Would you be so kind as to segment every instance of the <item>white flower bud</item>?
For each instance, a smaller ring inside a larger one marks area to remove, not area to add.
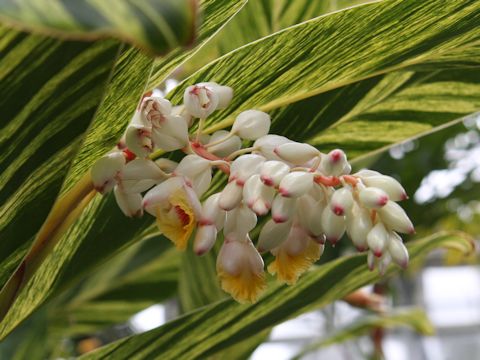
[[[314,147],[310,145],[305,143],[293,142],[289,142],[279,146],[274,149],[274,153],[284,160],[293,164],[299,165],[304,164],[313,159],[314,157],[319,156],[320,152]]]
[[[389,236],[388,232],[382,222],[378,222],[370,231],[367,236],[367,243],[369,247],[373,253],[376,257],[381,257],[384,253],[389,241]]]
[[[230,137],[226,140],[216,145],[209,147],[209,151],[214,154],[220,157],[226,157],[233,153],[241,148],[242,144],[241,139],[235,135]],[[225,130],[219,130],[212,134],[208,142],[209,143],[215,143],[219,141],[223,138],[226,138],[230,133]]]
[[[414,227],[411,221],[408,217],[404,210],[396,203],[392,201],[388,201],[388,202],[385,206],[378,210],[378,213],[381,219],[384,223],[390,230],[402,233],[411,234],[415,233]]]
[[[389,253],[387,252],[379,259],[378,263],[378,267],[379,275],[381,276],[385,275],[386,272],[392,260],[392,259]]]
[[[373,187],[378,188],[384,191],[388,196],[390,200],[394,201],[398,201],[407,199],[408,197],[405,190],[402,186],[397,180],[392,177],[383,175],[373,175],[362,178],[364,184],[369,187]]]
[[[148,156],[153,150],[153,146],[151,137],[152,135],[150,130],[148,127],[140,125],[128,125],[125,135],[125,142],[129,150],[139,157],[144,158]]]
[[[195,117],[204,119],[209,116],[212,112],[216,110],[218,106],[219,100],[217,93],[207,86],[194,85],[189,87],[185,90],[184,97],[184,105],[186,109],[191,115]]]
[[[269,160],[282,160],[274,153],[274,149],[282,144],[288,143],[292,141],[287,138],[282,136],[276,135],[266,135],[260,138],[259,138],[254,142],[253,147],[255,147],[259,153]]]
[[[242,203],[238,206],[232,210],[227,212],[225,224],[224,229],[224,234],[237,233],[241,238],[250,231],[256,226],[257,221],[257,217],[254,212]]]
[[[227,86],[220,85],[214,82],[207,82],[203,83],[196,84],[199,86],[206,86],[210,88],[217,96],[219,100],[218,99],[218,104],[217,109],[223,109],[227,107],[230,103],[233,97],[233,90],[231,87]]]
[[[114,152],[104,156],[96,161],[91,170],[91,174],[92,182],[94,186],[95,190],[103,194],[109,192],[116,185],[116,180],[120,175],[125,165],[125,158],[122,152]]]
[[[326,155],[322,156],[322,159],[319,168],[322,173],[326,175],[339,176],[350,172],[351,168],[346,164],[348,164],[346,155],[341,149],[336,149],[331,151]]]
[[[217,235],[217,228],[213,225],[198,225],[194,240],[194,252],[199,256],[204,254],[211,250],[211,249],[215,243]]]
[[[353,198],[351,189],[344,187],[334,191],[330,201],[330,208],[333,213],[338,216],[342,216],[346,214],[351,208],[353,204]]]
[[[389,200],[388,195],[382,190],[378,188],[372,187],[367,187],[360,190],[359,195],[359,199],[362,205],[368,208],[373,209],[379,209],[386,205]]]
[[[236,181],[230,181],[225,187],[222,191],[219,200],[219,205],[221,209],[229,211],[233,209],[240,204],[242,200],[243,190],[243,186],[237,184]]]
[[[221,193],[217,193],[208,197],[202,205],[201,215],[199,221],[199,225],[215,225],[218,231],[222,229],[224,225],[226,214],[226,212],[220,208],[219,203]]]
[[[263,184],[260,179],[260,175],[257,174],[250,177],[246,182],[243,189],[243,200],[251,210],[252,209],[257,215],[261,216],[266,215],[271,208],[273,199],[275,195],[275,191],[274,189]]]
[[[165,176],[156,163],[149,159],[137,158],[127,163],[121,175],[121,179],[120,183],[123,192],[128,193],[140,193],[147,190],[158,183],[164,180]]]
[[[184,105],[178,105],[180,106],[175,106],[172,108],[171,115],[180,116],[185,122],[188,128],[192,125],[193,121],[193,117],[187,112]]]
[[[143,215],[142,200],[142,196],[137,193],[132,193],[128,194],[122,191],[119,186],[115,186],[114,191],[115,198],[119,207],[122,211],[127,217],[139,217]]]
[[[362,208],[355,203],[354,204],[351,211],[346,218],[347,233],[352,242],[358,251],[364,251],[368,249],[367,236],[373,226],[371,219],[370,214],[368,210]]]
[[[188,179],[191,183],[192,188],[194,189],[198,196],[200,196],[207,191],[210,185],[212,177],[211,170],[210,161],[203,158],[195,154],[191,154],[184,157],[180,162],[174,172],[174,174],[183,176]]]
[[[369,270],[372,271],[375,269],[376,262],[376,258],[372,251],[370,250],[367,255],[367,262]]]
[[[314,175],[309,172],[304,172],[296,171],[288,174],[284,177],[280,183],[279,188],[279,192],[282,196],[287,197],[292,197],[294,198],[299,197],[307,193],[313,186]]]
[[[373,176],[377,176],[382,175],[382,174],[376,171],[368,169],[363,169],[354,174],[357,177],[361,178],[362,180],[368,177]]]
[[[316,200],[310,195],[306,194],[298,198],[297,201],[296,213],[297,213],[296,219],[298,219],[298,223],[308,232],[309,236],[311,236],[319,239],[323,241],[323,229],[321,225],[321,218],[324,207],[323,203]]]
[[[241,113],[237,116],[235,121],[232,127],[232,132],[244,139],[251,140],[256,140],[268,134],[270,127],[271,122],[269,114],[256,110],[248,110]]]
[[[265,160],[265,158],[259,155],[253,154],[249,154],[240,156],[231,163],[230,170],[230,174],[229,181],[235,180],[237,184],[243,186],[247,179],[253,175],[259,173],[261,166]]]
[[[260,233],[258,242],[257,247],[260,252],[270,251],[278,246],[284,242],[287,238],[289,234],[291,226],[291,222],[277,223],[270,219],[263,227]]]
[[[263,163],[260,172],[260,176],[261,180],[265,185],[269,186],[278,187],[283,177],[287,175],[290,171],[290,167],[283,162],[274,160],[270,160]]]
[[[166,116],[159,127],[154,127],[152,133],[152,139],[154,146],[168,152],[180,149],[184,147],[188,144],[188,129],[187,125],[183,119],[179,116],[170,115]]]
[[[388,250],[394,262],[398,265],[405,269],[408,265],[409,261],[409,256],[408,251],[399,235],[394,232],[390,232],[390,241],[388,245]]]
[[[284,223],[290,220],[295,212],[296,206],[296,198],[290,198],[284,197],[278,194],[273,201],[271,210],[272,214],[272,220],[277,223]]]
[[[321,219],[321,225],[325,234],[326,238],[333,246],[340,240],[344,233],[346,228],[345,217],[343,216],[336,216],[330,209],[328,205],[322,212]]]

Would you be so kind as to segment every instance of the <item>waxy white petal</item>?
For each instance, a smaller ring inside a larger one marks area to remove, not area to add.
[[[224,227],[224,234],[236,233],[240,238],[246,234],[254,228],[257,222],[257,217],[255,213],[242,203],[239,206],[232,210],[227,212],[226,219]]]
[[[194,240],[194,252],[198,255],[202,255],[206,253],[211,250],[211,249],[215,243],[217,235],[217,229],[215,225],[199,225],[197,229]]]
[[[142,200],[142,196],[137,193],[126,194],[128,193],[123,192],[119,186],[115,186],[114,191],[115,198],[119,207],[122,211],[127,217],[138,217],[143,215]]]
[[[229,181],[235,180],[238,184],[243,186],[247,180],[249,178],[253,175],[259,173],[261,166],[266,159],[262,156],[254,154],[248,154],[240,156],[234,160],[231,164],[230,169],[230,174]]]
[[[242,144],[241,139],[235,135],[230,137],[226,140],[216,145],[209,147],[209,151],[214,154],[220,157],[226,157],[233,153],[241,148]],[[212,134],[208,142],[209,143],[214,143],[222,139],[227,137],[230,133],[225,130],[219,130]]]
[[[389,241],[389,235],[387,230],[381,221],[373,226],[373,227],[367,235],[367,243],[369,247],[373,253],[376,257],[381,257],[384,253]]]
[[[170,115],[171,116],[166,116],[160,127],[153,128],[152,135],[152,140],[155,147],[161,149],[165,151],[172,151],[180,149],[184,147],[188,144],[188,128],[186,123],[180,116],[176,116]]]
[[[220,196],[219,203],[220,208],[228,211],[233,209],[240,204],[242,200],[243,190],[243,186],[237,184],[236,181],[230,181],[225,187],[222,191]]]
[[[263,227],[260,233],[258,242],[257,247],[260,252],[269,251],[283,243],[287,238],[289,234],[291,226],[291,222],[277,223],[270,219]]]
[[[368,208],[373,209],[379,209],[386,205],[389,200],[387,193],[382,190],[378,188],[372,187],[366,187],[359,191],[359,199],[362,205]]]
[[[290,198],[284,197],[278,194],[274,199],[272,205],[271,211],[272,215],[272,220],[277,223],[285,223],[291,219],[296,209],[296,198]]]
[[[308,172],[295,171],[288,174],[284,177],[280,183],[279,188],[279,192],[282,196],[289,197],[299,197],[307,193],[313,186],[314,175],[312,173]]]
[[[233,90],[231,87],[218,84],[214,82],[207,82],[203,83],[196,84],[199,86],[206,86],[210,88],[213,92],[215,92],[219,100],[218,99],[218,104],[217,109],[223,109],[227,107],[230,103],[233,97]]]
[[[141,158],[145,158],[151,153],[153,149],[151,129],[145,126],[139,125],[128,125],[125,135],[125,142],[128,149],[136,155]]]
[[[210,185],[212,177],[210,161],[203,158],[195,154],[191,154],[184,157],[180,162],[174,172],[175,174],[183,176],[189,180],[193,189],[194,189],[198,196],[200,196],[207,191]]]
[[[354,203],[351,211],[346,217],[346,227],[347,233],[352,242],[358,251],[364,251],[368,249],[367,236],[373,226],[369,211],[361,207]]]
[[[199,220],[199,224],[204,225],[212,225],[212,224],[216,225],[217,230],[219,231],[223,228],[225,220],[226,212],[220,208],[219,203],[220,197],[220,193],[217,193],[210,196],[203,202],[202,206],[201,215]]]
[[[102,193],[106,193],[113,189],[116,183],[116,178],[120,176],[124,168],[126,160],[122,152],[114,152],[104,156],[96,161],[91,170],[91,176],[94,187],[98,192]]]
[[[293,142],[289,142],[279,146],[274,149],[275,154],[279,156],[282,159],[293,164],[300,165],[306,163],[316,157],[320,155],[320,152],[314,147],[310,145],[305,143]]]
[[[148,191],[145,195],[143,199],[143,206],[146,211],[152,215],[156,217],[156,207],[161,204],[165,203],[170,195],[185,185],[185,181],[180,177],[172,177],[161,183]]]
[[[346,214],[352,207],[354,202],[351,189],[344,187],[335,191],[332,195],[330,202],[330,208],[334,214],[338,216],[342,216]]]
[[[402,233],[411,234],[415,233],[414,227],[411,221],[408,217],[404,210],[396,203],[392,201],[388,201],[388,202],[385,206],[378,210],[377,210],[380,217],[384,223],[390,230]]]
[[[260,179],[260,175],[257,174],[250,177],[246,182],[243,189],[243,200],[246,205],[251,209],[259,216],[266,215],[271,208],[273,199],[275,195],[275,190],[272,188],[265,185]]]
[[[388,245],[388,251],[394,262],[398,265],[405,269],[408,265],[409,261],[409,255],[408,251],[399,235],[393,232],[390,232],[390,241]]]
[[[346,155],[341,149],[337,149],[330,151],[327,155],[323,155],[320,164],[319,168],[321,172],[325,175],[334,176],[339,176],[350,172],[350,168],[349,168]]]
[[[270,134],[259,138],[254,142],[253,146],[258,150],[255,150],[269,160],[282,160],[274,153],[274,149],[282,144],[288,143],[292,141],[287,138],[282,136],[276,135],[270,135]]]
[[[286,164],[280,161],[272,160],[263,163],[260,170],[260,174],[261,180],[265,185],[269,186],[278,187],[281,181],[290,171],[290,167]]]
[[[321,225],[327,241],[334,245],[340,240],[344,233],[346,228],[346,222],[344,216],[338,216],[333,213],[328,206],[323,209],[321,220]]]
[[[204,119],[217,109],[219,102],[218,96],[211,88],[207,86],[198,85],[194,85],[187,88],[184,93],[184,105],[186,109],[191,115],[195,117]]]
[[[232,132],[244,139],[251,140],[256,140],[263,136],[267,135],[269,131],[271,122],[269,114],[256,110],[246,110],[239,114],[236,118],[232,127]]]
[[[392,177],[383,175],[371,175],[373,176],[368,176],[362,179],[363,183],[369,187],[379,188],[385,192],[388,196],[390,200],[394,201],[398,201],[407,199],[408,197],[405,190],[402,186],[397,180]]]

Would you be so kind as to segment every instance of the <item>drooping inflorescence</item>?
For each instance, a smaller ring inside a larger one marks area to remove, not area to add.
[[[275,256],[267,270],[283,282],[292,284],[322,255],[326,241],[334,246],[346,233],[359,251],[368,251],[368,266],[373,270],[376,266],[382,274],[391,261],[403,267],[408,265],[408,253],[398,233],[414,233],[414,228],[406,213],[396,202],[408,198],[399,181],[371,170],[362,170],[353,174],[345,153],[338,148],[326,154],[308,144],[293,141],[283,136],[269,134],[271,120],[269,114],[256,110],[247,110],[237,116],[230,131],[220,130],[210,135],[203,134],[204,121],[215,110],[227,107],[233,97],[233,89],[210,82],[191,86],[185,89],[183,106],[173,106],[168,100],[158,97],[145,97],[116,149],[99,159],[92,168],[91,175],[96,190],[103,194],[113,190],[120,209],[129,217],[142,216],[144,210],[155,217],[159,230],[181,250],[186,248],[190,237],[195,231],[193,249],[199,255],[206,254],[213,246],[223,230],[223,243],[217,259],[217,272],[223,289],[240,302],[256,300],[265,287],[264,263],[260,253],[269,252]],[[210,187],[213,170],[228,174],[228,181],[223,190],[199,201]],[[154,159],[156,150],[170,151],[181,150],[187,155],[178,163],[164,158]],[[259,216],[266,219],[255,246],[249,235],[259,221]],[[197,132],[191,135],[188,130],[197,118]],[[254,142],[248,147],[242,148],[242,139]]]

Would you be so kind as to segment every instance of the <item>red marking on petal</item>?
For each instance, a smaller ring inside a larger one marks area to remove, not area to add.
[[[214,223],[214,222],[208,219],[201,219],[198,223],[199,226],[204,226],[213,225]]]
[[[403,193],[401,196],[401,200],[406,200],[410,198],[408,196],[407,193]]]
[[[414,234],[416,233],[415,229],[413,227],[409,230],[409,234],[413,235]]]
[[[279,190],[278,190],[281,195],[285,197],[290,197],[291,195],[287,190],[283,188],[279,188]]]
[[[174,208],[178,218],[183,226],[185,226],[189,224],[190,220],[190,216],[178,205],[174,206]]]
[[[241,179],[236,179],[236,183],[238,186],[242,186],[243,187],[245,183],[245,181]]]
[[[127,162],[134,160],[136,157],[136,155],[127,148],[123,150],[123,152],[124,156]]]
[[[267,186],[273,186],[274,184],[273,180],[272,179],[267,177],[261,176],[261,179],[263,183]]]
[[[283,223],[287,221],[287,218],[282,216],[273,216],[272,218],[275,223]]]
[[[365,247],[360,246],[356,246],[357,251],[362,252],[366,250],[368,249]]]
[[[340,205],[335,205],[332,210],[333,210],[334,214],[338,216],[340,216],[344,215],[344,211],[343,207],[339,206]]]
[[[383,206],[386,205],[389,200],[388,196],[380,196],[380,197],[377,203],[379,206]]]
[[[336,150],[334,151],[330,154],[330,155],[332,162],[337,162],[341,159],[341,155],[342,155],[340,151]]]
[[[375,257],[381,257],[383,253],[382,252],[381,250],[374,250],[373,253]]]

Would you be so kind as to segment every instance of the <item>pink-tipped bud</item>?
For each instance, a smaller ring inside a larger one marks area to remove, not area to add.
[[[217,95],[218,99],[218,104],[217,109],[223,109],[227,107],[230,103],[233,97],[233,90],[231,87],[227,86],[220,85],[214,82],[206,82],[204,83],[200,83],[196,85],[201,86],[206,86],[208,87]]]
[[[194,252],[199,256],[204,254],[211,250],[211,249],[215,243],[217,235],[217,229],[215,225],[198,225],[194,240]]]
[[[204,201],[202,205],[201,214],[199,220],[199,225],[215,225],[218,231],[222,229],[224,225],[226,214],[226,212],[220,208],[219,203],[220,198],[221,194],[217,193],[210,196]]]
[[[238,185],[236,181],[232,181],[226,185],[226,186],[222,191],[219,200],[219,205],[221,209],[228,211],[233,209],[239,205],[242,200],[243,190],[243,186]]]
[[[224,234],[236,233],[240,237],[244,236],[256,226],[257,222],[257,217],[255,213],[242,203],[231,211],[227,212],[225,224],[224,229]]]
[[[192,187],[198,196],[200,196],[207,191],[210,185],[212,177],[211,170],[210,161],[207,160],[195,154],[191,154],[184,157],[180,162],[174,172],[177,175],[181,175],[188,179],[191,183]]]
[[[114,152],[104,156],[96,161],[91,170],[91,174],[92,182],[94,186],[95,190],[103,194],[108,192],[113,189],[124,168],[125,164],[125,158],[122,152]]]
[[[308,232],[309,236],[315,237],[319,237],[323,234],[323,230],[320,219],[324,208],[324,204],[316,200],[310,195],[307,194],[302,196],[297,199],[296,214],[296,218],[298,223]]]
[[[338,216],[342,216],[346,214],[351,208],[353,204],[353,198],[352,194],[351,189],[343,187],[339,189],[334,192],[331,198],[330,203],[330,208],[334,214]]]
[[[293,164],[300,165],[304,164],[313,159],[314,157],[319,156],[320,152],[314,147],[310,145],[305,143],[293,142],[288,142],[290,143],[283,144],[279,146],[274,149],[275,154],[279,156],[282,159]]]
[[[313,187],[313,183],[314,177],[313,173],[296,171],[288,174],[282,179],[279,185],[279,192],[282,196],[287,197],[296,198],[301,196],[305,194]]]
[[[148,156],[153,150],[153,146],[151,136],[152,136],[150,128],[140,125],[128,125],[125,135],[125,142],[129,150],[139,157],[144,158]]]
[[[296,198],[288,198],[278,195],[277,195],[273,201],[271,210],[272,216],[272,220],[277,223],[284,223],[290,220],[295,212],[296,206]]]
[[[142,200],[142,196],[137,193],[132,193],[128,194],[122,191],[122,190],[119,186],[115,186],[114,191],[115,198],[119,207],[122,211],[127,217],[139,217],[143,215]]]
[[[392,260],[392,259],[389,253],[387,252],[379,259],[378,264],[378,271],[380,276],[384,276]]]
[[[390,232],[390,240],[388,246],[388,251],[394,262],[401,267],[405,269],[408,265],[409,261],[409,255],[408,251],[403,242],[400,236],[394,232]]]
[[[261,166],[266,159],[262,156],[254,154],[249,154],[240,156],[231,163],[229,181],[235,180],[238,184],[243,186],[248,179],[253,175],[259,173]]]
[[[290,167],[281,161],[272,160],[270,161],[263,162],[260,172],[261,181],[267,186],[278,187],[281,181],[290,171]]]
[[[161,149],[165,151],[172,151],[180,149],[184,147],[188,144],[188,129],[187,125],[183,119],[179,116],[168,115],[170,116],[166,116],[160,127],[154,127],[152,131],[152,140],[155,147]]]
[[[209,143],[216,143],[222,139],[227,138],[226,140],[216,145],[209,147],[209,151],[214,154],[220,157],[226,157],[233,153],[241,148],[242,144],[241,139],[236,135],[228,137],[230,133],[225,130],[219,130],[212,134],[208,142]]]
[[[385,206],[378,210],[378,214],[384,223],[390,230],[402,233],[411,234],[415,233],[414,227],[411,221],[403,209],[396,203],[392,201],[388,201],[388,202]]]
[[[255,147],[259,153],[269,160],[282,160],[274,153],[274,149],[282,144],[288,143],[292,141],[287,138],[282,136],[276,135],[270,135],[270,134],[259,138],[254,142],[253,147]]]
[[[283,243],[287,238],[289,234],[291,226],[291,222],[279,223],[274,222],[273,220],[269,220],[263,227],[260,233],[258,242],[257,247],[260,253],[264,252],[269,251],[275,248]]]
[[[322,212],[321,219],[321,225],[325,234],[327,241],[334,245],[341,239],[345,231],[346,227],[345,216],[338,216],[333,213],[327,205]]]
[[[372,251],[370,250],[367,255],[367,264],[370,271],[373,271],[375,269],[376,263],[376,258]]]
[[[376,257],[380,257],[383,255],[389,240],[389,236],[388,232],[382,222],[380,222],[373,226],[373,227],[367,235],[367,243],[369,247],[373,253]]]
[[[369,187],[373,187],[378,188],[384,191],[388,196],[390,200],[395,201],[399,201],[407,199],[408,197],[405,190],[402,186],[397,180],[392,177],[383,175],[375,175],[373,176],[368,176],[362,179],[363,183]]]
[[[371,219],[370,214],[368,210],[362,208],[355,203],[352,208],[351,213],[348,214],[346,223],[347,227],[347,233],[352,242],[358,251],[364,251],[368,249],[367,236],[373,226]]]
[[[219,99],[217,94],[210,87],[202,85],[194,85],[189,87],[185,90],[184,97],[184,105],[186,109],[192,116],[205,119],[207,117],[217,109],[219,103]]]
[[[165,176],[156,163],[149,159],[144,159],[138,158],[127,163],[121,175],[121,181],[122,190],[126,193],[140,193],[147,190],[165,179]]]
[[[257,174],[250,177],[246,182],[243,189],[243,200],[251,210],[252,209],[257,215],[261,216],[266,215],[271,208],[273,199],[275,195],[275,191],[273,188],[269,187],[262,183],[260,179],[260,175]]]
[[[270,127],[271,122],[269,114],[256,110],[246,110],[238,115],[232,127],[232,132],[236,134],[241,138],[249,140],[256,140],[268,134]]]
[[[378,188],[372,187],[367,187],[360,190],[359,195],[359,199],[362,205],[368,208],[373,209],[379,209],[386,205],[389,200],[388,195],[382,190]]]
[[[331,150],[327,155],[323,155],[322,158],[319,169],[325,175],[334,176],[338,176],[349,173],[351,169],[348,165],[346,154],[340,149]]]

